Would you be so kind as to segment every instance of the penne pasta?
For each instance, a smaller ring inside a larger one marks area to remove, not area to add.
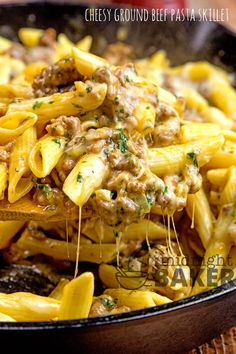
[[[20,29],[18,34],[21,41],[24,45],[28,47],[32,47],[37,46],[38,43],[43,34],[43,30],[34,28],[30,28],[26,27],[28,28],[22,28]]]
[[[31,293],[25,292],[17,292],[10,294],[0,293],[0,312],[12,318],[16,321],[20,321],[24,322],[31,321],[46,321],[51,320],[58,316],[60,304],[57,300],[48,297],[36,295]]]
[[[81,207],[87,202],[89,198],[95,190],[99,188],[105,178],[107,174],[107,170],[106,166],[102,160],[100,156],[89,154],[82,157],[74,168],[70,173],[66,179],[63,186],[63,190],[66,195],[77,205]],[[96,179],[94,178],[96,175]]]
[[[190,142],[196,140],[200,140],[204,138],[211,137],[219,136],[221,134],[221,130],[219,126],[217,125],[205,123],[189,123],[184,125],[183,125],[180,130],[180,137],[181,143],[185,143]]]
[[[0,322],[16,322],[12,317],[7,315],[3,313],[0,313]]]
[[[80,50],[87,52],[91,52],[90,51],[92,44],[92,40],[93,42],[92,36],[88,35],[87,35],[77,42],[75,46]]]
[[[162,176],[163,174],[178,173],[183,170],[185,165],[187,162],[187,154],[191,152],[195,153],[197,157],[198,166],[201,167],[207,163],[207,162],[212,161],[212,157],[219,151],[223,144],[224,140],[223,136],[217,136],[210,139],[206,138],[196,142],[179,145],[171,146],[164,148],[153,148],[149,149],[148,154],[149,161],[150,167],[153,173],[157,174],[158,176]]]
[[[7,114],[0,119],[0,138],[1,144],[7,143],[8,142],[20,135],[24,133],[24,131],[31,127],[36,123],[37,119],[37,118],[36,114],[27,112],[16,112]]]
[[[155,223],[150,220],[144,219],[137,223],[134,223],[127,226],[126,227],[123,232],[122,239],[122,240],[126,241],[131,240],[137,240],[144,241],[146,237],[151,241],[152,240],[165,239],[167,235],[167,229],[164,225],[159,222],[155,222]],[[175,236],[173,230],[170,231],[170,235],[173,239]]]
[[[42,121],[45,123],[52,119],[64,114],[71,115],[79,114],[95,109],[101,105],[105,97],[106,93],[106,84],[94,84],[91,92],[86,92],[86,85],[81,83],[80,86],[80,92],[68,92],[61,94],[54,94],[49,96],[36,99],[29,100],[25,100],[21,102],[15,103],[10,104],[8,110],[8,114],[16,114],[12,112],[19,112],[23,111],[36,113],[38,117],[40,122]]]
[[[65,287],[69,282],[69,280],[65,278],[61,278],[56,286],[53,290],[48,296],[52,298],[60,301],[62,299],[63,291]]]
[[[221,206],[227,205],[228,204],[232,204],[235,202],[236,198],[236,166],[232,166],[228,169],[225,179],[226,177],[226,182],[223,186],[222,191],[220,197],[220,202]]]
[[[62,137],[53,137],[49,135],[46,135],[38,141],[30,152],[29,157],[29,166],[31,170],[36,177],[41,178],[45,177],[50,174],[52,170],[57,164],[60,158],[63,154],[64,150],[67,140]]]
[[[205,109],[206,110],[201,111],[201,115],[207,122],[211,123],[216,124],[223,129],[232,129],[234,124],[232,120],[227,117],[221,110],[215,107],[210,106]]]
[[[147,106],[147,105],[143,103],[134,109],[133,114],[135,117],[137,121],[137,130],[145,136],[146,135],[151,133],[154,129],[156,114],[156,112],[155,108],[150,105]]]
[[[3,200],[4,198],[4,193],[7,187],[7,185],[8,173],[6,164],[2,163],[0,163],[0,200]]]
[[[92,54],[86,52],[78,48],[74,47],[72,51],[73,57],[74,58],[76,67],[79,73],[84,76],[87,77],[91,78],[95,71],[99,68],[107,66],[108,64],[105,60]]]
[[[224,265],[222,261],[223,259],[226,265],[227,257],[229,253],[230,247],[230,243],[222,241],[212,238],[209,243],[205,253],[201,268],[198,276],[195,282],[192,290],[191,295],[195,295],[202,292],[206,291],[212,288],[216,287],[221,277],[221,271]]]
[[[213,226],[214,218],[210,208],[208,200],[206,195],[203,189],[200,189],[197,193],[188,195],[186,210],[190,219],[192,219],[194,226],[198,232],[202,243],[205,249],[206,249],[209,242],[212,236],[213,230]],[[204,213],[201,212],[204,210]]]
[[[8,39],[1,36],[0,37],[0,52],[1,54],[6,52],[12,45],[12,41],[11,41]]]
[[[119,288],[121,287],[128,290],[150,290],[155,289],[155,282],[147,279],[145,275],[140,272],[130,271],[124,271],[111,265],[105,264],[101,264],[99,267],[99,277],[104,285],[108,288]]]
[[[17,138],[16,143],[13,148],[10,156],[9,171],[8,199],[10,203],[13,203],[24,196],[29,193],[33,186],[32,178],[32,174],[30,172],[28,161],[29,155],[33,147],[36,142],[36,131],[35,126],[27,129],[24,133]]]
[[[3,249],[7,247],[10,243],[12,239],[24,225],[26,223],[23,221],[0,221],[0,249]]]
[[[51,239],[46,237],[41,240],[31,237],[27,229],[24,232],[17,242],[18,247],[23,250],[29,251],[33,254],[43,254],[54,258],[58,260],[65,260],[75,261],[76,259],[77,245],[72,243],[67,243],[66,241]],[[81,244],[79,252],[80,260],[82,262],[90,262],[99,264],[104,262],[105,263],[110,262],[115,259],[116,253],[116,245],[112,244]]]
[[[218,188],[222,185],[224,184],[227,173],[227,169],[225,168],[221,168],[223,169],[214,169],[207,171],[207,175],[206,173],[207,178],[211,184]]]
[[[150,291],[146,291],[132,290],[132,291],[120,288],[121,289],[107,289],[105,290],[105,294],[109,295],[116,299],[117,299],[117,306],[126,306],[130,307],[131,310],[137,310],[145,308],[152,307],[158,305],[162,305],[171,302],[171,300],[166,297],[162,296]]]
[[[93,274],[89,272],[86,272],[69,282],[64,288],[58,317],[59,320],[67,320],[76,319],[87,318],[92,304],[93,299],[94,287],[94,278]]]
[[[224,144],[222,146],[214,155],[206,165],[206,169],[210,169],[227,168],[231,166],[236,165],[236,145],[234,142],[226,140]]]

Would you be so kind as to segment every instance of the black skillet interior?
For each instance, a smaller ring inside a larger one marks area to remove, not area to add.
[[[25,341],[24,351],[31,352],[30,345],[34,345],[34,352],[48,352],[50,348],[55,351],[71,353],[113,353],[114,351],[130,353],[181,353],[196,346],[218,334],[223,330],[236,323],[235,298],[235,281],[207,293],[160,307],[138,311],[132,313],[79,321],[71,321],[55,323],[24,323],[0,324],[0,338],[2,345],[6,344],[9,348],[9,352],[21,348]],[[185,62],[204,59],[221,66],[232,72],[236,70],[236,37],[221,26],[211,22],[207,23],[201,22],[132,22],[128,23],[110,22],[85,22],[84,17],[84,12],[88,6],[41,4],[32,3],[28,5],[9,5],[0,7],[0,34],[11,39],[17,39],[18,28],[25,27],[55,28],[58,33],[65,32],[72,40],[77,41],[86,34],[91,34],[94,39],[92,50],[98,54],[102,53],[107,44],[117,41],[117,29],[124,26],[129,33],[126,42],[132,44],[138,57],[148,56],[158,49],[165,49],[172,64],[177,65]],[[43,331],[44,340],[40,340]],[[48,342],[45,348],[45,340]]]
[[[138,57],[143,57],[149,55],[158,49],[162,49],[166,50],[173,65],[178,65],[187,61],[204,59],[219,65],[227,67],[230,70],[236,70],[236,47],[235,45],[236,37],[217,23],[209,22],[177,22],[173,21],[161,22],[132,22],[104,21],[100,22],[86,21],[84,16],[87,6],[85,5],[67,5],[71,1],[66,1],[64,5],[56,4],[56,0],[46,3],[32,3],[28,5],[8,5],[0,7],[0,34],[12,39],[17,39],[17,32],[20,27],[30,27],[34,26],[42,28],[54,27],[58,33],[63,32],[69,36],[72,40],[77,41],[85,34],[89,34],[93,36],[93,46],[92,50],[98,54],[102,53],[107,44],[117,41],[117,30],[121,27],[126,27],[128,34],[126,42],[132,44]],[[110,17],[114,19],[115,15]]]

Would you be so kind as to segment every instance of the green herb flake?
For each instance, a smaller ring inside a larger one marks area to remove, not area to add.
[[[168,187],[166,185],[163,190],[163,194],[167,194],[168,192]]]
[[[188,159],[189,157],[192,161],[194,166],[197,167],[198,167],[197,156],[194,152],[189,152],[188,154],[187,152]]]
[[[49,101],[48,104],[53,104],[55,102],[53,101]]]
[[[127,140],[127,139],[123,131],[123,129],[119,128],[121,129],[117,129],[119,132],[118,139],[118,143],[117,148],[123,153],[127,152],[128,151]]]
[[[113,309],[115,307],[115,303],[114,301],[107,298],[103,298],[105,299],[102,299],[102,304],[106,307],[110,309]]]
[[[43,102],[36,101],[32,106],[32,109],[35,110],[40,108],[43,104]]]
[[[81,174],[78,174],[77,177],[77,182],[82,183],[83,177]]]
[[[119,112],[123,114],[124,112],[125,114],[125,111],[123,107],[121,108],[120,108]]]
[[[59,145],[60,149],[61,147],[61,143],[60,139],[56,138],[57,139],[53,139],[52,141]]]
[[[70,58],[64,58],[64,61],[65,63],[70,61]]]
[[[38,184],[37,187],[38,189],[46,193],[52,192],[52,191],[51,187],[45,184]]]
[[[87,86],[86,89],[87,93],[90,93],[92,90],[92,86]]]
[[[146,106],[146,110],[149,110],[150,108],[150,106]]]
[[[31,181],[34,183],[37,183],[37,178],[36,177],[32,177]]]
[[[149,205],[153,205],[155,201],[155,199],[151,194],[150,196],[147,192],[146,195],[146,199]]]
[[[110,192],[111,198],[112,200],[116,199],[117,195],[117,192],[116,191],[112,191]]]

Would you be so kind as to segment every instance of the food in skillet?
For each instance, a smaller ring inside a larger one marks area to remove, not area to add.
[[[236,266],[235,229],[236,221],[235,199],[236,189],[236,137],[234,122],[236,118],[236,93],[226,72],[206,62],[188,63],[178,67],[171,67],[163,51],[159,51],[148,58],[131,62],[132,48],[120,43],[109,46],[103,59],[89,53],[92,39],[88,35],[75,45],[62,33],[57,38],[54,30],[20,29],[19,35],[22,45],[0,37],[1,66],[0,81],[0,220],[0,248],[4,266],[9,274],[8,293],[0,292],[0,320],[5,321],[36,321],[84,318],[125,312],[163,304],[204,291],[234,278]],[[44,291],[23,288],[19,292],[11,281],[18,278],[21,268],[28,272],[31,267],[38,275],[50,277],[50,283]]]

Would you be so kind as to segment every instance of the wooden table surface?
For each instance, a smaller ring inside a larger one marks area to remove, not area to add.
[[[185,354],[236,354],[236,326],[228,330],[223,333],[218,337],[209,342],[202,345],[196,349],[195,349]],[[232,309],[233,312],[236,309]]]

